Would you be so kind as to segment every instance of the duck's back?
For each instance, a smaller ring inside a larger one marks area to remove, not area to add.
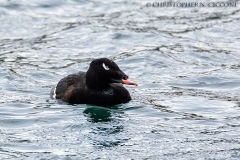
[[[98,90],[89,88],[86,84],[86,72],[80,72],[78,73],[69,75],[60,80],[57,85],[55,91],[56,96],[54,97],[57,99],[61,99],[66,102],[77,104],[92,104],[104,106],[114,105],[116,104],[129,102],[131,99],[131,97],[129,93],[125,87],[124,88],[122,84],[110,84],[109,87],[102,90]],[[51,95],[54,95],[54,90],[53,88]]]
[[[86,72],[77,72],[79,73],[71,74],[61,79],[58,83],[56,87],[55,93],[56,95],[56,99],[61,99],[66,102],[69,102],[69,100],[71,97],[73,91],[77,88],[84,88],[85,85],[86,87]]]

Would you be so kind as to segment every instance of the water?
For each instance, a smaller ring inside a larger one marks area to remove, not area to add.
[[[26,1],[2,0],[0,4],[0,78],[0,159],[138,159],[240,159],[240,153],[240,80],[240,58],[239,54],[240,46],[240,11],[239,7],[208,7],[176,8],[146,7],[146,3],[156,1],[126,1],[118,0],[106,1],[62,0]],[[131,86],[126,86],[134,99],[130,103],[118,105],[107,108],[89,105],[72,105],[62,102],[48,101],[50,90],[62,77],[75,72],[87,70],[90,63],[94,58],[107,57],[114,60],[131,79],[139,83],[139,87]],[[215,1],[202,1],[206,3]]]

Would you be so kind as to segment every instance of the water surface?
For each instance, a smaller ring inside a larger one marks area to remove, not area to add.
[[[102,1],[66,0],[22,1],[12,1],[2,0],[0,4],[0,37],[0,155],[1,159],[170,159],[240,159],[240,153],[240,90],[240,58],[239,54],[240,46],[240,11],[239,7],[211,7],[174,8],[146,7],[147,2],[152,3],[156,1],[124,1],[120,0]],[[131,79],[138,82],[139,86],[126,86],[133,98],[132,102],[106,108],[90,105],[73,105],[52,100],[48,101],[51,88],[63,77],[74,72],[87,70],[90,63],[94,58],[106,57],[114,60]],[[213,1],[203,1],[208,3]]]

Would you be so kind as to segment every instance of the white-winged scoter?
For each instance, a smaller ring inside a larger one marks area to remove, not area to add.
[[[58,82],[57,86],[52,89],[50,95],[51,99],[62,99],[63,101],[75,104],[91,104],[103,106],[107,106],[114,105],[122,103],[126,103],[130,101],[131,97],[128,91],[122,84],[134,85],[138,85],[137,83],[129,81],[127,75],[123,72],[120,69],[116,63],[106,58],[99,58],[101,59],[96,59],[91,62],[89,68],[87,72],[79,72],[75,74],[71,74],[63,78]]]

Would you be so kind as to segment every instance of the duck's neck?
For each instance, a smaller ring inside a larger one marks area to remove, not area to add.
[[[102,77],[98,76],[98,74],[94,72],[89,72],[89,70],[86,74],[86,83],[88,87],[89,88],[99,90],[103,90],[107,89],[110,86],[108,82],[103,78],[105,77],[101,78]]]

